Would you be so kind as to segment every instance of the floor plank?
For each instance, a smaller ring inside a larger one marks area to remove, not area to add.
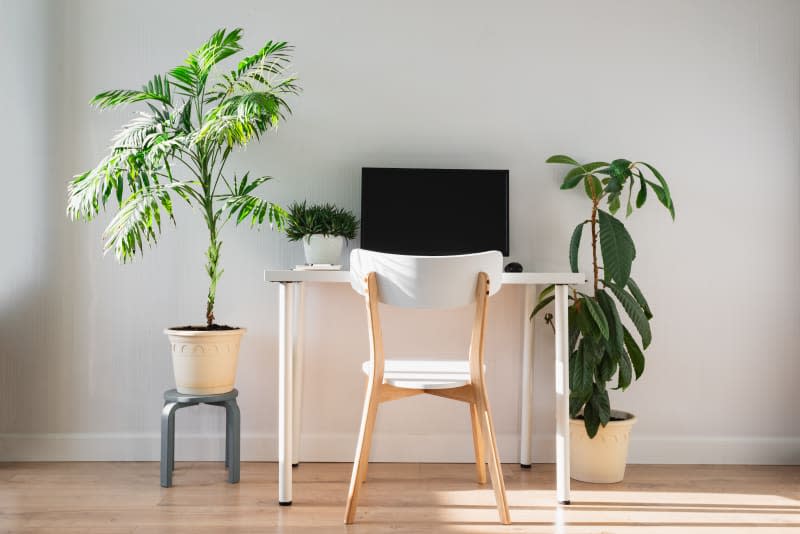
[[[565,533],[784,532],[800,533],[800,466],[714,466],[630,465],[623,484],[595,485],[573,481],[572,506],[555,505],[553,465],[543,464],[524,471],[515,465],[503,465],[514,525],[499,525],[492,490],[474,483],[474,469],[468,464],[371,464],[355,525],[342,525],[350,464],[305,463],[295,470],[294,503],[290,508],[277,506],[277,465],[273,463],[242,463],[241,484],[227,485],[223,465],[215,462],[178,462],[172,489],[160,488],[158,463],[146,462],[0,463],[0,532],[29,533],[209,533],[268,532],[419,533],[442,532],[464,533],[561,532]]]

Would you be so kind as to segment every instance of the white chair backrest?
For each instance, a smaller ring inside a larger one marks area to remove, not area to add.
[[[354,290],[362,295],[366,294],[365,277],[373,271],[377,276],[379,301],[394,306],[416,308],[454,308],[468,305],[475,301],[477,274],[484,271],[489,277],[490,296],[501,288],[502,255],[498,250],[471,254],[447,256],[414,256],[383,253],[360,249],[354,249],[350,256],[351,284]]]

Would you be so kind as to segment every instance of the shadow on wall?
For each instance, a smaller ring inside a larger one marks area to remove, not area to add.
[[[3,227],[8,229],[2,264],[2,285],[0,293],[0,432],[20,432],[32,427],[36,418],[41,416],[40,407],[57,413],[64,409],[59,402],[63,388],[69,384],[61,381],[53,387],[52,375],[64,376],[69,373],[60,349],[65,345],[72,347],[71,330],[72,315],[64,304],[79,290],[70,279],[71,260],[63,254],[71,249],[64,241],[64,197],[66,182],[58,177],[62,168],[59,156],[65,152],[59,145],[59,116],[58,99],[52,99],[47,88],[55,86],[56,69],[50,68],[29,68],[33,64],[51,67],[59,54],[51,54],[58,37],[55,14],[47,2],[33,1],[8,5],[11,13],[3,19],[0,34],[8,65],[2,72],[10,101],[16,102],[7,111],[5,123],[15,125],[0,132],[0,143],[7,151],[4,193],[8,200],[2,211]]]

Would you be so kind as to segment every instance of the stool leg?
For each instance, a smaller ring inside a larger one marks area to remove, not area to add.
[[[229,483],[238,483],[240,479],[240,411],[236,399],[225,402],[226,412],[226,444],[228,449],[227,458],[229,466]]]
[[[161,449],[160,472],[160,482],[162,487],[171,487],[172,483],[172,472],[174,468],[174,415],[180,404],[173,402],[165,402],[161,415]]]
[[[226,411],[225,440],[225,467],[229,469],[231,464],[230,460],[231,450],[232,450],[231,443],[232,432],[231,425],[231,418],[228,413],[228,406],[226,403],[225,407]]]

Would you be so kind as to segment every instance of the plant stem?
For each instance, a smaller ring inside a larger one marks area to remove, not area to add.
[[[215,295],[217,282],[221,273],[218,269],[218,265],[221,243],[216,240],[216,229],[210,226],[210,244],[207,253],[208,262],[206,268],[210,281],[207,299],[207,306],[206,315],[207,325],[211,326],[215,319],[214,313]]]
[[[599,199],[595,198],[593,201],[591,219],[592,247],[592,255],[594,282],[594,294],[597,295],[599,280],[599,273],[597,255],[597,237],[598,239],[597,230],[597,214]]]
[[[219,268],[219,256],[222,243],[218,239],[217,219],[214,212],[212,189],[212,179],[213,169],[209,169],[207,155],[201,150],[198,158],[200,165],[201,184],[203,189],[203,213],[209,232],[209,245],[206,255],[208,261],[206,265],[206,271],[209,277],[209,285],[206,314],[207,325],[211,326],[215,321],[214,311],[216,287],[222,272]]]

